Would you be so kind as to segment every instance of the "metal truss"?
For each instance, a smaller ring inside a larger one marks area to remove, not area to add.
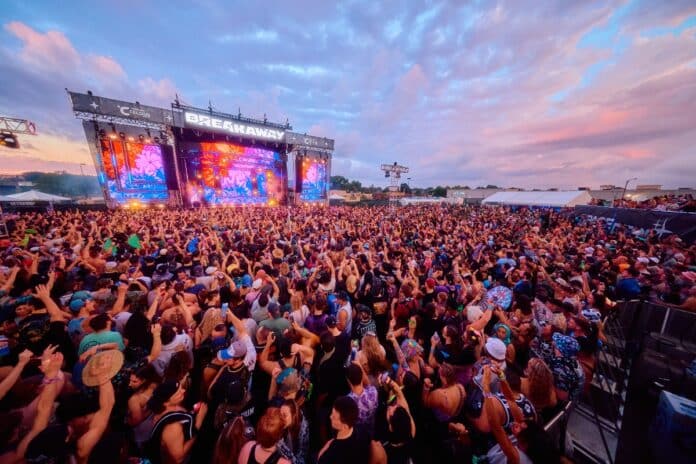
[[[132,126],[162,131],[166,131],[168,126],[164,124],[157,123],[116,116],[109,116],[80,111],[73,111],[76,118],[84,120]]]

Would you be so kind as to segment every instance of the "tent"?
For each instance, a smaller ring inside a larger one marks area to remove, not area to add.
[[[35,190],[31,190],[19,193],[6,196],[4,199],[5,201],[18,202],[56,202],[71,201],[70,198],[60,196],[46,193]]]
[[[497,192],[483,200],[481,204],[496,205],[525,206],[556,207],[572,207],[578,205],[586,205],[590,203],[592,198],[588,191],[507,191],[505,192]]]

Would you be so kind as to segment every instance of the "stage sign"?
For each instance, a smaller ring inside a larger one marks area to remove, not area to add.
[[[74,111],[92,113],[107,116],[145,121],[167,125],[172,125],[173,121],[171,110],[167,110],[155,107],[85,94],[69,92]]]
[[[235,120],[228,119],[213,115],[184,110],[183,115],[183,120],[185,127],[209,131],[225,133],[231,135],[282,142],[286,131],[273,128],[266,127]]]
[[[286,132],[285,137],[285,141],[287,144],[310,148],[316,148],[324,150],[333,150],[334,146],[334,141],[331,139],[301,134],[290,132]]]

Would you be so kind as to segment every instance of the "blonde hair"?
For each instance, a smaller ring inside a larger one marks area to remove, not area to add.
[[[303,304],[303,296],[301,292],[296,292],[291,296],[290,301],[292,311],[295,311],[300,310]]]
[[[532,358],[528,363],[527,370],[529,389],[529,399],[535,407],[546,406],[549,401],[549,393],[554,385],[553,373],[543,360],[536,358]]]
[[[365,367],[368,374],[376,374],[387,368],[388,364],[383,346],[380,343],[376,335],[370,334],[369,333],[364,335],[361,341],[361,351],[366,361],[367,365]]]

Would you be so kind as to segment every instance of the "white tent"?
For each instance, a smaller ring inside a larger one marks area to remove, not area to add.
[[[332,193],[329,197],[329,200],[334,201],[345,201],[345,199],[343,196],[336,194]]]
[[[586,205],[590,203],[592,198],[588,191],[507,191],[505,192],[498,192],[484,199],[481,203],[492,205],[531,206],[558,207],[570,207],[578,205]]]
[[[41,201],[48,202],[52,202],[71,201],[71,199],[69,198],[51,194],[49,194],[35,190],[31,190],[19,193],[6,196],[5,198],[9,201],[14,201],[18,202],[22,201],[31,202]]]

